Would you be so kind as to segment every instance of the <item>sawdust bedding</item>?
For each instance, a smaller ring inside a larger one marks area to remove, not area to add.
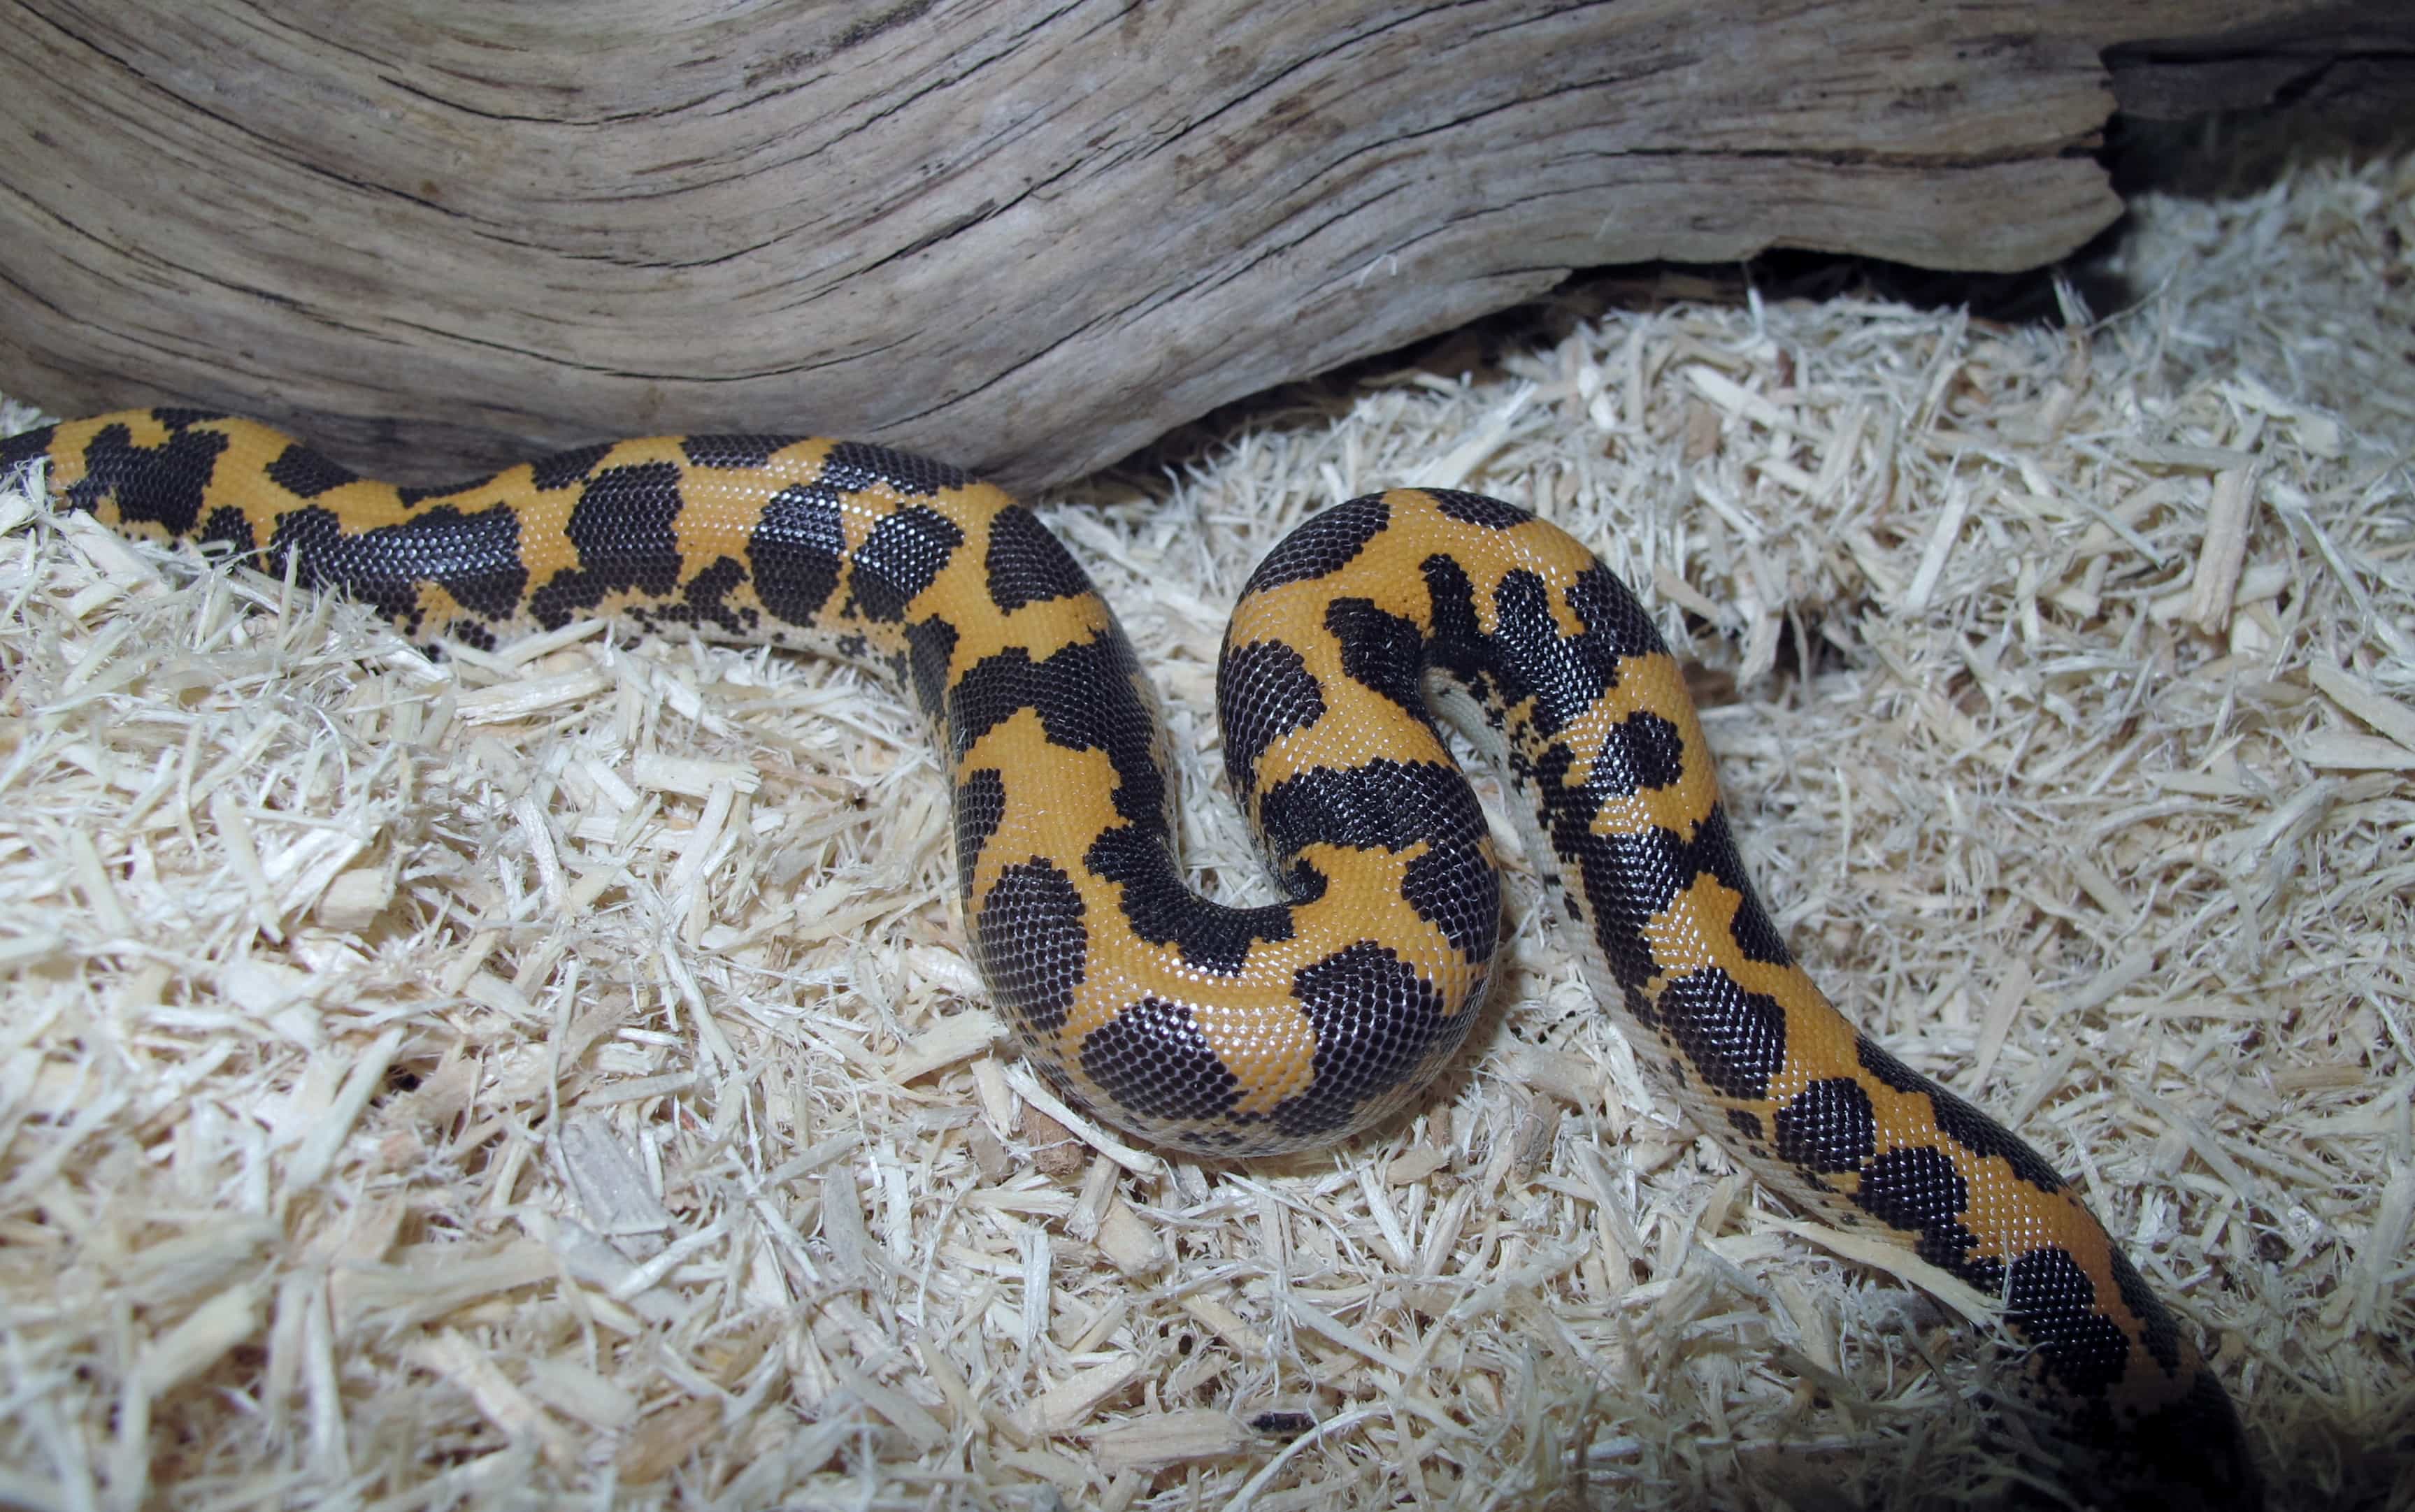
[[[17,492],[0,509],[0,1505],[35,1508],[576,1505],[687,1508],[1872,1505],[1988,1477],[1980,1349],[1930,1294],[1785,1213],[1656,1097],[1522,886],[1511,966],[1472,1048],[1408,1120],[1332,1154],[1226,1169],[1132,1150],[1054,1103],[1012,1057],[950,920],[944,784],[903,703],[844,666],[669,641],[621,646],[594,625],[431,666],[365,611],[125,546]],[[1394,481],[1477,487],[1538,507],[1635,581],[1691,662],[1749,861],[1783,927],[1833,995],[1904,1057],[2012,1119],[2069,1172],[2218,1360],[2288,1505],[2361,1505],[2415,1497],[2408,1228],[2415,1212],[2415,849],[2414,158],[2303,169],[2272,189],[2213,202],[2147,199],[2126,255],[2142,305],[2021,328],[1862,298],[1769,300],[1681,278],[1591,289],[1549,334],[1486,353],[1465,343],[1262,407],[1168,476],[1102,481],[1050,508],[1154,667],[1182,757],[1187,860],[1212,892],[1263,896],[1206,713],[1222,617],[1251,564],[1308,511]]]

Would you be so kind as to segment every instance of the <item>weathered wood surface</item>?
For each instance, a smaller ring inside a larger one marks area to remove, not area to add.
[[[2148,38],[2109,50],[2107,60],[2114,79],[2117,108],[2125,115],[2149,120],[2186,119],[2221,111],[2258,110],[2274,105],[2348,102],[2375,112],[2406,110],[2415,105],[2415,5],[2407,0],[2335,0],[2318,14],[2246,22],[2214,37]]]
[[[1862,0],[1590,5],[1490,0],[1418,10],[1358,0],[1161,4],[756,4],[646,0],[536,7],[435,0],[340,7],[299,0],[20,0],[0,52],[0,384],[66,412],[165,399],[241,408],[292,426],[352,462],[417,481],[605,435],[673,429],[815,429],[885,441],[964,462],[1027,487],[1090,471],[1222,402],[1537,296],[1576,267],[1656,259],[1726,260],[1776,245],[1856,251],[1932,266],[2005,270],[2051,261],[2111,220],[2119,207],[2089,149],[2112,103],[2099,52],[2112,43],[2201,39],[2251,22],[2303,37],[2334,8],[2304,0]]]

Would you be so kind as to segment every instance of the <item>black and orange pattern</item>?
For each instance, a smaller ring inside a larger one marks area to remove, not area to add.
[[[1162,1145],[1235,1157],[1298,1148],[1361,1130],[1401,1105],[1461,1043],[1487,987],[1499,934],[1500,884],[1484,816],[1435,729],[1428,682],[1505,763],[1563,910],[1587,942],[1602,989],[1700,1123],[1773,1186],[1836,1223],[1871,1226],[2002,1301],[2005,1324],[2029,1346],[2029,1378],[2100,1478],[2082,1493],[2149,1486],[2156,1505],[2251,1505],[2260,1498],[2229,1400],[2163,1306],[2051,1166],[2006,1130],[1857,1033],[1797,966],[1744,874],[1680,671],[1630,591],[1577,541],[1516,508],[1475,494],[1413,488],[1358,499],[1308,520],[1256,569],[1227,631],[1218,688],[1228,768],[1288,900],[1250,909],[1208,903],[1185,887],[1173,852],[1165,749],[1148,689],[1111,612],[1063,546],[1022,505],[954,470],[875,446],[768,435],[689,436],[599,444],[446,490],[405,489],[358,478],[265,426],[211,413],[153,409],[63,425],[0,441],[0,466],[46,459],[56,495],[129,533],[212,543],[369,601],[417,638],[476,643],[587,615],[836,651],[886,666],[931,720],[949,759],[963,908],[982,974],[1042,1074],[1072,1098]]]

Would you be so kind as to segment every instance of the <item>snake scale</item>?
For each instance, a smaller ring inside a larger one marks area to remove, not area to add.
[[[1160,1145],[1235,1158],[1330,1143],[1385,1118],[1452,1055],[1484,998],[1500,933],[1501,887],[1485,816],[1439,735],[1428,696],[1507,768],[1522,829],[1628,1035],[1701,1125],[1766,1184],[1828,1221],[1882,1233],[1995,1298],[2026,1355],[2021,1379],[2084,1474],[2074,1493],[2126,1505],[2257,1506],[2261,1493],[2231,1402],[2180,1326],[2062,1178],[2015,1134],[1856,1032],[1795,963],[1744,874],[1680,670],[1629,590],[1577,540],[1512,505],[1467,492],[1412,488],[1358,498],[1307,519],[1249,578],[1224,639],[1217,692],[1228,772],[1287,901],[1237,908],[1192,893],[1174,858],[1165,743],[1148,687],[1111,611],[1072,556],[1025,506],[952,468],[873,445],[765,435],[690,435],[592,445],[450,489],[405,489],[361,478],[264,425],[209,412],[158,408],[63,424],[0,440],[0,468],[43,460],[55,497],[130,534],[211,544],[374,605],[417,641],[475,644],[586,616],[838,653],[886,667],[930,720],[951,777],[961,907],[981,972],[1039,1072],[1069,1097]]]

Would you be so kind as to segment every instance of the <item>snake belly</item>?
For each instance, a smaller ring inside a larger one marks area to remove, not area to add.
[[[2023,1382],[2092,1479],[2077,1493],[2125,1505],[2257,1506],[2261,1493],[2230,1400],[2174,1319],[2052,1166],[2004,1128],[1859,1034],[1798,967],[1745,876],[1680,669],[1627,587],[1577,540],[1506,502],[1454,490],[1403,489],[1357,499],[1308,519],[1271,551],[1245,586],[1224,641],[1217,690],[1227,769],[1286,901],[1236,908],[1192,894],[1175,861],[1165,743],[1148,685],[1111,611],[1070,554],[1026,507],[957,470],[874,445],[768,435],[692,435],[595,444],[441,490],[363,480],[267,426],[205,412],[154,408],[63,424],[0,440],[0,467],[45,460],[55,497],[129,534],[212,545],[371,603],[418,641],[480,645],[587,616],[839,653],[887,667],[933,725],[952,783],[961,907],[979,968],[1035,1068],[1063,1093],[1152,1142],[1218,1156],[1267,1154],[1340,1140],[1397,1110],[1460,1046],[1485,994],[1500,933],[1500,881],[1486,821],[1429,711],[1430,680],[1505,763],[1537,860],[1628,1034],[1701,1125],[1767,1184],[1828,1221],[1880,1232],[1994,1297],[2026,1355]]]

